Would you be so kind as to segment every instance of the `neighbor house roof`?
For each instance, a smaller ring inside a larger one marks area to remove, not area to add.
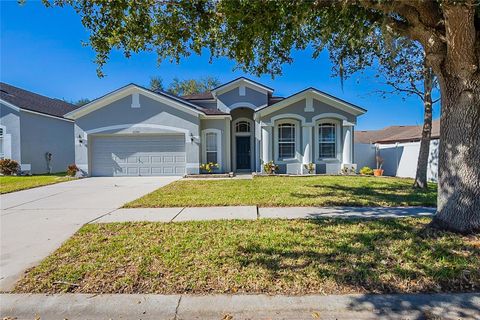
[[[0,82],[0,98],[5,101],[18,108],[32,111],[44,114],[63,118],[65,114],[78,108],[78,106],[72,104],[59,99],[51,98],[34,93],[8,84]]]
[[[186,100],[213,100],[214,98],[211,92],[206,92],[204,93],[192,94],[180,97]]]
[[[416,126],[411,125],[407,126],[390,126],[383,129],[377,130],[359,131],[355,131],[355,143],[384,143],[407,142],[419,141],[421,139],[422,131],[422,126]],[[440,121],[435,119],[432,123],[432,130],[431,139],[438,139],[440,135]]]

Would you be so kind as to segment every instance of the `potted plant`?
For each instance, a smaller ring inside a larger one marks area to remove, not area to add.
[[[376,160],[377,168],[373,170],[374,176],[382,176],[384,172],[384,169],[383,171],[382,167],[384,160],[381,156],[377,155],[376,158]]]
[[[206,163],[204,163],[200,165],[200,169],[210,174],[211,172],[212,174],[213,170],[218,168],[219,167],[218,163],[210,162]]]
[[[278,165],[276,165],[273,161],[269,161],[269,162],[263,164],[264,172],[267,174],[275,174],[275,170],[276,172],[278,169]]]

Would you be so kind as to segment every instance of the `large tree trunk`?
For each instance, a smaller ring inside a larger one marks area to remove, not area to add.
[[[441,133],[439,155],[439,175],[437,212],[432,222],[433,226],[461,233],[472,233],[480,231],[480,75],[476,71],[468,81],[452,76],[444,76],[440,81],[442,96]]]
[[[432,100],[433,76],[432,72],[430,68],[426,67],[424,73],[424,96],[423,100],[424,104],[424,120],[420,145],[419,155],[418,157],[416,175],[414,184],[414,188],[420,188],[422,189],[427,188],[427,176],[428,162],[430,150],[430,145],[432,125]]]

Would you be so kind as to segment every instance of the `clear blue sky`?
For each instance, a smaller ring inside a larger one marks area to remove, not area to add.
[[[187,57],[177,65],[165,61],[158,67],[155,54],[142,53],[127,59],[117,52],[112,53],[110,60],[104,69],[106,77],[99,79],[96,74],[96,66],[93,62],[95,55],[91,48],[82,46],[82,41],[88,41],[88,33],[83,27],[79,17],[70,7],[62,8],[46,8],[39,2],[30,0],[21,6],[15,1],[2,1],[0,5],[1,12],[0,41],[0,77],[1,81],[44,95],[73,101],[83,98],[93,99],[131,82],[147,86],[151,75],[161,76],[167,85],[174,77],[185,78],[197,78],[214,74],[222,83],[243,75],[263,83],[275,89],[275,95],[286,96],[311,86],[366,108],[368,112],[359,118],[357,130],[376,129],[391,125],[421,124],[423,120],[422,102],[415,97],[389,96],[386,100],[371,92],[383,87],[373,79],[371,70],[347,79],[342,89],[339,77],[331,77],[331,65],[326,52],[314,61],[309,51],[294,52],[294,64],[284,66],[284,74],[273,79],[268,74],[259,78],[239,71],[233,71],[235,63],[227,59],[217,59],[210,65],[208,55]],[[434,117],[438,117],[438,105]]]

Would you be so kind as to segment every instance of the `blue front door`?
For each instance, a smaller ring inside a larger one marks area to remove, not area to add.
[[[250,159],[251,156],[250,151],[251,153],[250,142],[250,137],[248,136],[244,137],[238,136],[236,138],[236,168],[239,170],[246,170],[250,169],[251,171],[251,163]]]

